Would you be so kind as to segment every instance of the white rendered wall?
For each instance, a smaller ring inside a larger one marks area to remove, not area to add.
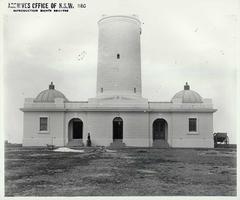
[[[113,126],[112,122],[115,117],[121,117],[123,120],[123,142],[128,146],[148,147],[152,145],[153,141],[152,130],[152,126],[155,119],[165,119],[168,125],[167,140],[170,147],[194,148],[198,147],[211,148],[214,146],[212,133],[213,133],[213,113],[161,113],[153,112],[149,114],[148,112],[106,112],[102,111],[100,112],[68,112],[64,114],[63,112],[24,112],[24,131],[23,146],[46,146],[46,144],[53,144],[57,146],[65,146],[68,142],[68,124],[71,119],[78,118],[83,121],[83,142],[86,146],[87,135],[90,131],[92,143],[95,146],[109,146],[113,140]],[[188,130],[188,117],[196,117],[198,122],[197,133],[191,135]],[[49,128],[47,133],[41,133],[39,130],[39,117],[49,117]]]
[[[172,140],[172,147],[180,147],[195,148],[199,147],[204,148],[212,148],[214,147],[213,136],[213,114],[211,113],[175,113],[173,114],[172,115],[172,129],[173,133]],[[188,122],[188,118],[192,118],[190,117],[197,118],[197,132],[195,133],[190,133],[188,130],[189,127]]]
[[[141,96],[141,66],[140,43],[140,22],[137,18],[129,16],[113,16],[109,17],[105,17],[99,21],[98,59],[97,74],[97,96],[114,95],[124,95]],[[121,58],[117,59],[117,54],[119,54]],[[134,88],[136,88],[136,93],[134,93]],[[101,88],[103,88],[103,92],[101,92]]]
[[[66,113],[58,112],[24,112],[24,131],[23,146],[45,146],[48,144],[53,144],[57,146],[65,146],[68,142],[68,125],[70,120],[74,118],[82,119],[83,125],[83,143],[86,145],[87,136],[88,132],[90,133],[93,146],[109,146],[113,141],[113,119],[116,117],[121,117],[123,120],[123,142],[128,146],[149,147],[149,136],[148,132],[149,128],[148,123],[148,114],[143,112],[70,112]],[[39,131],[39,117],[48,117],[49,121],[48,132],[44,133]]]
[[[127,146],[131,146],[148,147],[149,142],[148,137],[148,113],[130,112],[88,112],[88,131],[91,135],[92,145],[98,145],[109,146],[113,141],[113,119],[116,117],[121,117],[123,120],[123,141]]]
[[[87,117],[88,121],[87,128],[88,126],[88,132],[90,133],[92,145],[95,146],[109,146],[112,141],[112,136],[111,132],[112,120],[113,114],[112,114],[108,112],[89,112]]]
[[[140,112],[128,112],[124,113],[119,114],[122,118],[124,123],[123,132],[123,141],[126,145],[127,146],[144,147],[148,147],[149,145],[149,134],[148,117],[148,113]]]
[[[25,112],[24,115],[24,121],[23,142],[23,146],[45,146],[48,144],[52,144],[58,146],[63,146],[64,144],[64,113],[62,112]],[[47,132],[43,132],[39,131],[40,117],[48,117],[48,130]]]

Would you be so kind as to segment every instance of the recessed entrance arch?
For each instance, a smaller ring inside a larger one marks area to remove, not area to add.
[[[161,118],[162,119],[158,119],[154,120],[152,130],[153,142],[153,146],[166,147],[168,147],[167,138],[168,140],[168,124],[166,120]]]
[[[113,119],[113,141],[118,140],[118,141],[122,141],[123,137],[123,121],[121,117],[117,117]]]
[[[68,137],[69,141],[74,140],[78,140],[82,139],[83,135],[83,123],[81,119],[77,118],[74,118],[70,120],[68,126]]]

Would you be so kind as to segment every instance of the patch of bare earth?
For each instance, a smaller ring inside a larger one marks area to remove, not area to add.
[[[40,149],[16,147],[12,148],[6,148],[5,157],[5,196],[78,196],[105,195],[109,196],[136,195],[146,195],[150,196],[157,195],[190,195],[195,196],[199,195],[236,196],[236,150],[232,149],[213,149],[209,150],[203,149],[141,149],[137,148],[125,149],[121,149],[114,151],[107,151],[103,149],[86,148],[84,153],[53,152],[45,149]]]

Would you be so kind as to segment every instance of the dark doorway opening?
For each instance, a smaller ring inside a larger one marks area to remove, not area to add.
[[[72,135],[71,139],[82,139],[83,133],[83,122],[79,119],[75,118],[73,119],[69,122],[69,126],[71,130],[69,130],[73,133],[70,135]]]
[[[73,139],[82,139],[82,122],[80,121],[74,121],[73,124]]]
[[[123,138],[123,122],[122,118],[118,117],[117,117],[113,119],[113,140],[122,140]]]
[[[156,119],[153,123],[153,140],[166,140],[167,138],[166,139],[167,135],[167,122],[163,119]]]

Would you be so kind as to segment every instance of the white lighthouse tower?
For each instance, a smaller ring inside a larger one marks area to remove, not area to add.
[[[141,98],[142,91],[141,84],[141,57],[140,46],[141,24],[140,20],[135,16],[122,16],[118,15],[116,16],[104,16],[98,21],[99,29],[98,52],[97,79],[97,98],[122,97],[128,98],[132,99]]]

